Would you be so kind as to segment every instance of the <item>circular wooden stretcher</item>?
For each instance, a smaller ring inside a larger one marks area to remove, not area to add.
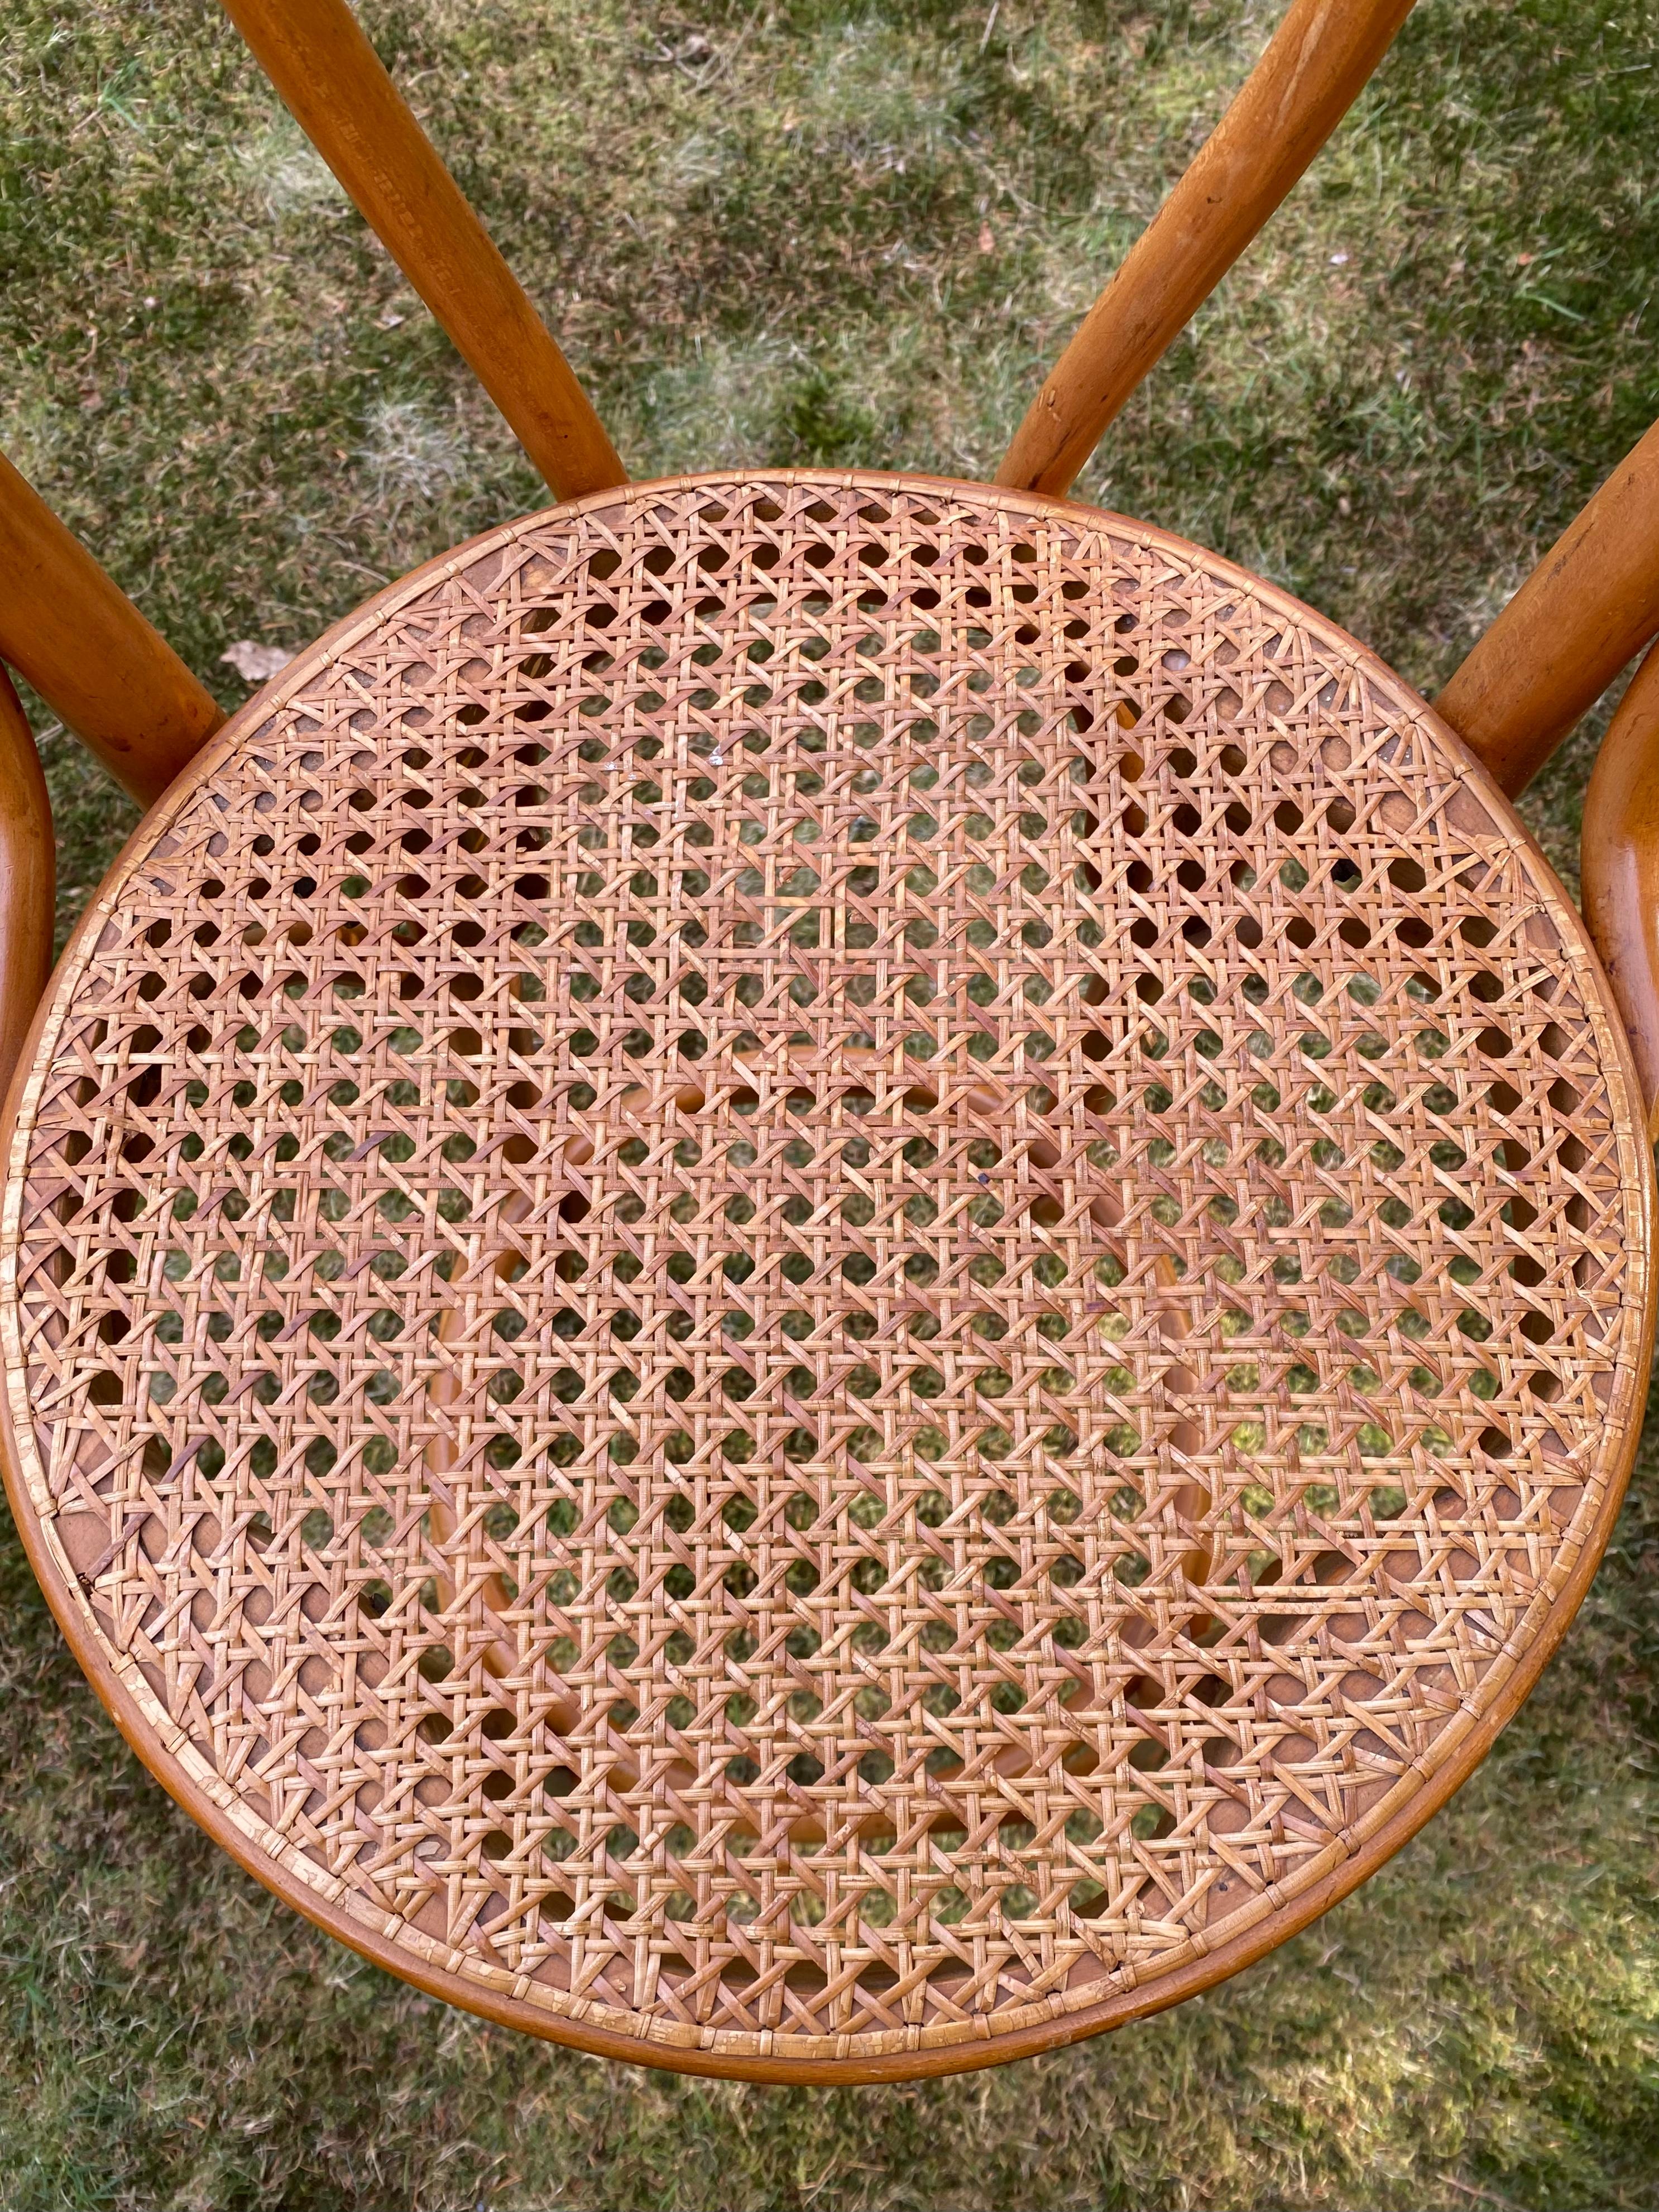
[[[1260,1955],[1371,1872],[1473,1769],[1559,1639],[1605,1544],[1633,1449],[1651,1341],[1650,1169],[1630,1054],[1581,921],[1505,799],[1441,721],[1364,647],[1283,592],[1162,532],[1057,501],[905,476],[764,471],[620,489],[503,527],[402,581],[303,654],[195,760],[135,835],[61,962],[14,1088],[0,1279],[9,1482],[35,1566],[81,1658],[138,1751],[184,1805],[278,1894],[365,1954],[450,2000],[610,2057],[772,2079],[854,2081],[939,2072],[1043,2050],[1169,2003]]]

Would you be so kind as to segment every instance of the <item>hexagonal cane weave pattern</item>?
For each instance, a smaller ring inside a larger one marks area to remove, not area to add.
[[[1285,596],[1184,544],[1113,517],[925,479],[763,474],[618,491],[511,526],[400,585],[292,666],[143,826],[59,970],[13,1139],[3,1322],[20,1494],[77,1619],[163,1765],[283,1893],[445,1992],[573,2040],[714,2069],[817,2062],[846,2075],[977,2063],[1109,2023],[1290,1929],[1464,1771],[1539,1663],[1548,1625],[1606,1536],[1637,1408],[1647,1304],[1646,1173],[1622,1051],[1578,921],[1513,817],[1428,712],[1367,653]]]

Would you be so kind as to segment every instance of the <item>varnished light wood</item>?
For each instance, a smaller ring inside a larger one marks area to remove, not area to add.
[[[1436,706],[1512,797],[1524,788],[1567,732],[1659,628],[1659,424],[1655,424],[1603,483],[1475,646],[1440,695]]]
[[[393,258],[465,358],[557,496],[571,497],[623,483],[627,472],[565,357],[426,137],[344,0],[223,0],[228,11],[292,112]]]
[[[49,799],[35,744],[16,694],[4,669],[0,667],[0,1096],[9,1083],[50,970],[54,916],[55,852]]]
[[[241,1863],[345,1940],[450,1999],[605,2055],[766,2080],[886,2080],[1028,2055],[1176,2001],[1270,1947],[1381,1863],[1473,1767],[1556,1643],[1611,1525],[1636,1436],[1650,1341],[1650,1168],[1631,1054],[1579,919],[1485,772],[1364,647],[1273,587],[1142,524],[981,488],[868,473],[760,472],[635,487],[508,526],[401,581],[295,661],[154,812],[76,930],[15,1086],[0,1269],[9,1482],[41,1579],[132,1742]],[[1486,1334],[1477,1371],[1446,1270],[1472,1260]],[[766,684],[709,684],[706,653],[740,672],[764,638]],[[1356,1371],[1353,1323],[1411,1355]]]
[[[1632,687],[1587,815],[1585,880],[1613,978],[1496,786],[1372,655],[1271,586],[1146,526],[1042,500],[922,478],[783,471],[638,487],[507,526],[392,586],[287,669],[153,812],[85,915],[21,1051],[0,1234],[0,1461],[33,1565],[85,1669],[161,1781],[243,1866],[366,1956],[489,2017],[615,2058],[796,2084],[904,2079],[1048,2050],[1193,1995],[1285,1939],[1374,1870],[1469,1773],[1537,1678],[1595,1571],[1634,1452],[1653,1334],[1652,1177],[1638,1087],[1658,1088],[1659,671]],[[343,7],[226,0],[295,81],[289,99],[389,243],[400,237],[519,401],[525,303]],[[1407,9],[1300,3],[1171,207],[1186,201],[1102,328],[1107,368],[1176,326],[1301,171]],[[0,1058],[15,1052],[50,938],[51,851],[40,763],[10,694],[0,698]],[[1434,1286],[1471,1258],[1492,1368],[1470,1380],[1463,1304]],[[1352,1367],[1354,1336],[1400,1331],[1414,1379]],[[1453,1125],[1468,1204],[1444,1204]]]
[[[1258,64],[1215,130],[1088,314],[1026,415],[994,481],[1012,488],[1064,495],[1115,414],[1304,172],[1376,66],[1408,12],[1413,0],[1296,0]]]
[[[152,803],[225,717],[215,700],[76,538],[14,467],[0,454],[0,658],[18,670],[141,805]]]
[[[1585,921],[1601,955],[1630,1038],[1651,1122],[1659,1106],[1659,647],[1654,647],[1632,678],[1599,751],[1586,800],[1582,831],[1581,878]]]

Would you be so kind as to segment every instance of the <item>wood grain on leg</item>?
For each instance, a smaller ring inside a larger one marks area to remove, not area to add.
[[[1650,1118],[1659,1100],[1659,650],[1656,647],[1633,678],[1600,750],[1588,793],[1582,830],[1582,884],[1584,917],[1606,968],[1629,1036]]]
[[[1064,495],[1126,400],[1298,180],[1376,68],[1408,12],[1413,0],[1296,0],[1257,66],[1220,122],[1088,314],[1026,415],[994,481],[1007,487]]]
[[[9,677],[0,668],[0,1096],[8,1085],[50,972],[54,913],[55,853],[49,798],[33,736]]]
[[[393,258],[468,362],[556,495],[567,499],[626,482],[626,471],[568,363],[399,94],[344,0],[225,0],[226,9],[290,110]]]
[[[1511,797],[1522,791],[1575,723],[1659,628],[1659,424],[1655,425],[1603,483],[1479,641],[1436,701],[1437,709],[1480,757]]]
[[[0,455],[0,573],[7,586],[0,597],[0,656],[18,670],[141,805],[150,805],[225,718],[212,696],[23,477]]]

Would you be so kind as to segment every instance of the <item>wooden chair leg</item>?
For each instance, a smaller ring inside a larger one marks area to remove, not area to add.
[[[0,656],[21,673],[140,804],[148,807],[225,718],[216,702],[103,569],[3,456],[0,456],[0,571],[7,583],[0,599]]]
[[[1113,417],[1302,175],[1378,64],[1411,8],[1412,0],[1296,0],[1261,60],[1217,127],[1093,307],[1030,407],[995,477],[1000,485],[1059,495],[1066,494]]]
[[[55,848],[48,794],[33,739],[15,691],[5,671],[0,667],[0,1096],[9,1081],[50,973],[55,902]]]
[[[395,260],[463,355],[557,497],[571,498],[627,482],[625,471],[590,402],[561,351],[396,88],[345,0],[223,0],[223,5],[291,111]]]
[[[1605,965],[1631,1041],[1650,1119],[1659,1103],[1659,646],[1654,647],[1632,680],[1598,754],[1586,799],[1582,830],[1581,880],[1584,918]]]
[[[1659,628],[1659,428],[1656,422],[1596,492],[1475,646],[1439,696],[1436,708],[1479,756],[1511,796],[1523,789],[1569,730]]]

